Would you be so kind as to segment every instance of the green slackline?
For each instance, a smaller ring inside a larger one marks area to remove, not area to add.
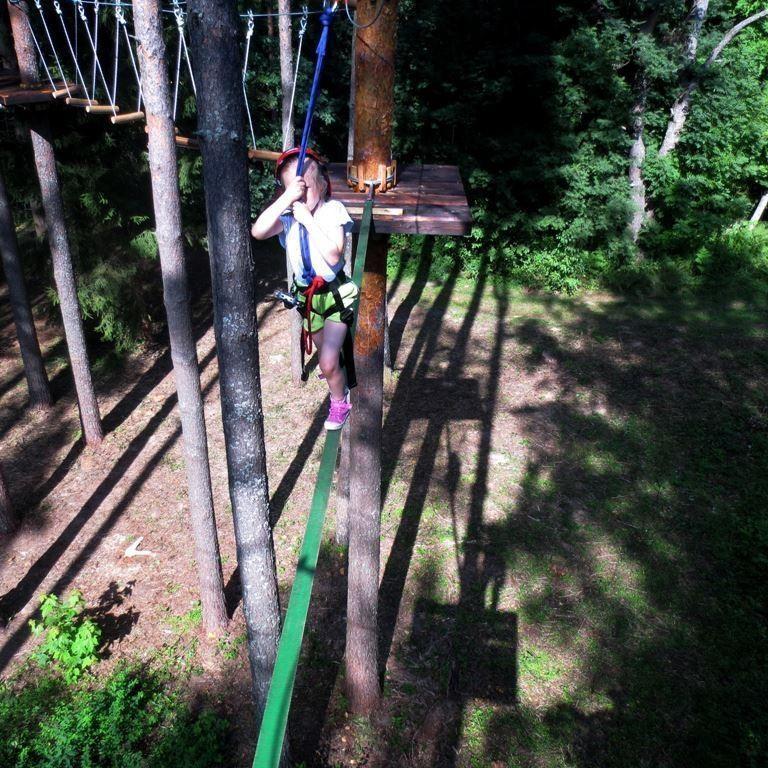
[[[259,734],[253,768],[275,768],[279,765],[295,679],[317,563],[324,519],[327,507],[340,440],[341,430],[328,430],[326,436],[305,533],[280,639],[274,668]],[[357,286],[361,286],[372,219],[373,200],[369,199],[364,206],[354,265],[353,280]],[[357,312],[350,332],[354,336],[357,320]]]

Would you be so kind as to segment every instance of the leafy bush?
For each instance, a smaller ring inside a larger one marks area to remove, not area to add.
[[[170,687],[168,676],[163,671],[142,665],[122,664],[104,682],[87,687],[68,687],[48,675],[19,687],[6,682],[0,685],[0,764],[20,768],[173,768],[210,768],[224,764],[228,726],[225,720],[208,709],[194,714]]]
[[[764,224],[751,229],[750,224],[740,224],[728,228],[699,250],[694,261],[696,269],[708,284],[714,286],[740,279],[744,280],[768,278],[768,229]]]
[[[61,672],[66,682],[72,683],[78,680],[86,669],[98,661],[96,653],[101,641],[101,630],[93,621],[83,615],[85,605],[81,592],[74,590],[67,595],[63,601],[53,594],[44,595],[41,599],[41,621],[31,620],[30,625],[32,633],[37,636],[43,636],[43,641],[34,654],[35,660],[43,667],[52,666]]]

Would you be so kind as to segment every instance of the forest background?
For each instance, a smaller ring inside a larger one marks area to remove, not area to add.
[[[533,288],[572,293],[586,287],[645,293],[700,291],[763,293],[768,275],[768,229],[748,222],[768,186],[768,38],[765,19],[757,19],[730,39],[712,63],[707,60],[735,25],[763,9],[753,0],[578,0],[534,4],[517,0],[401,0],[397,64],[396,156],[400,162],[458,163],[472,204],[474,225],[469,239],[437,238],[433,251],[432,274],[445,274],[448,265],[459,259],[465,276],[476,276],[483,256],[496,279]],[[58,155],[79,280],[79,299],[91,327],[120,354],[161,329],[163,316],[144,133],[135,127],[108,128],[100,121],[63,107],[55,113]],[[280,147],[280,84],[276,22],[259,18],[247,85],[259,147]],[[344,160],[347,144],[351,27],[340,23],[334,31],[335,41],[316,122],[317,147],[332,160]],[[39,206],[29,147],[15,132],[12,115],[0,116],[3,160],[19,223],[31,226]],[[193,252],[204,253],[205,224],[200,156],[194,151],[181,151],[179,164],[187,236]],[[669,129],[670,109],[689,90],[690,108],[675,147],[659,152]],[[271,168],[261,163],[251,171],[254,214],[273,192]],[[310,24],[299,81],[297,119],[301,122],[316,31]],[[41,241],[37,255],[26,258],[28,272],[52,285],[46,249]],[[395,239],[391,262],[413,261],[420,248],[412,237]],[[179,122],[183,131],[195,129],[194,98],[187,94]],[[52,310],[57,299],[51,287],[47,298]]]

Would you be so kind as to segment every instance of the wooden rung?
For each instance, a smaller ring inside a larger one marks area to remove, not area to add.
[[[53,98],[60,98],[65,96],[69,96],[70,92],[66,89],[61,89],[59,90],[54,90],[52,93]]]
[[[72,106],[80,106],[87,107],[97,105],[100,103],[96,100],[92,100],[79,98],[70,97],[66,99],[66,104]]]
[[[378,215],[393,216],[402,216],[404,212],[404,208],[377,206],[379,205],[374,205],[373,212],[374,218]],[[350,215],[362,215],[363,211],[363,206],[345,206]]]
[[[86,107],[86,112],[90,114],[112,114],[119,111],[119,107],[115,106],[114,108],[110,106],[104,105],[90,105]]]
[[[248,158],[252,160],[277,161],[281,155],[281,153],[273,151],[256,149],[248,149]]]
[[[198,140],[194,137],[188,137],[177,135],[176,138],[176,144],[181,147],[193,149],[199,148]]]
[[[110,120],[112,124],[120,124],[133,122],[143,120],[145,116],[143,112],[140,111],[136,112],[127,113],[111,117]]]

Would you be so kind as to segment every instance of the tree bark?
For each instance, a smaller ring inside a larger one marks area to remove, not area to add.
[[[85,443],[92,446],[102,443],[103,435],[97,400],[95,395],[77,296],[75,279],[51,132],[47,112],[32,111],[28,123],[47,226],[55,281],[61,308],[64,330],[72,368]],[[38,82],[39,76],[33,42],[25,16],[28,10],[25,0],[19,0],[18,4],[9,3],[8,7],[22,85]]]
[[[12,213],[3,176],[0,173],[0,250],[11,306],[28,387],[30,406],[36,409],[47,409],[52,405],[52,399],[25,284]]]
[[[355,115],[356,81],[356,59],[355,55],[356,41],[356,36],[353,28],[353,33],[351,37],[350,76],[350,90],[348,108],[349,112],[348,125],[348,134],[347,161],[352,163],[354,155],[354,137]],[[353,20],[357,21],[357,14],[356,10],[351,10]]]
[[[192,57],[197,85],[198,133],[202,155],[214,305],[214,325],[219,362],[221,402],[228,470],[255,703],[259,720],[262,716],[275,659],[280,627],[280,615],[272,533],[269,522],[269,500],[260,385],[254,264],[249,235],[249,198],[243,100],[240,84],[239,27],[235,4],[227,0],[189,0]]]
[[[648,80],[643,61],[636,61],[634,82],[635,102],[631,111],[632,141],[629,153],[629,167],[628,176],[632,209],[628,230],[632,240],[636,243],[647,217],[646,187],[643,172],[646,150],[644,139],[645,119],[648,91]],[[639,35],[648,35],[652,34],[658,19],[659,11],[655,10],[639,30]]]
[[[632,110],[632,141],[629,154],[629,171],[630,197],[632,209],[629,225],[629,231],[632,241],[636,243],[646,218],[647,209],[646,202],[646,187],[642,169],[646,155],[646,151],[644,139],[644,122],[647,92],[647,86],[643,75],[643,83],[639,86],[641,90]]]
[[[765,192],[761,197],[750,219],[750,221],[752,228],[760,221],[768,204],[768,192]]]
[[[381,465],[381,443],[383,404],[384,320],[386,289],[386,258],[389,242],[388,236],[372,234],[369,241],[359,312],[355,348],[355,360],[358,383],[352,394],[351,453],[354,458],[351,469],[349,515],[349,568],[346,647],[346,686],[351,709],[355,714],[366,715],[375,709],[380,695],[378,672],[378,617],[377,612],[380,557]]]
[[[159,0],[133,0],[135,32],[139,42],[139,56],[148,131],[148,151],[165,306],[167,315],[172,359],[178,399],[189,493],[190,510],[204,627],[209,634],[220,635],[227,625],[227,614],[211,484],[206,429],[196,347],[192,324],[182,230],[181,204],[178,182],[174,123]]]
[[[294,146],[294,123],[291,111],[291,104],[293,76],[292,29],[290,12],[291,8],[290,0],[278,0],[278,13],[279,45],[282,98],[282,149],[286,150]]]
[[[348,419],[342,430],[341,445],[337,472],[335,540],[337,545],[347,548],[349,544],[349,507],[350,485],[350,459],[351,421]]]
[[[689,15],[690,25],[685,47],[685,58],[686,66],[694,65],[701,32],[706,15],[708,11],[709,0],[694,0],[693,7]]]
[[[11,533],[18,527],[19,521],[12,504],[5,477],[3,473],[2,466],[0,466],[0,534],[6,534]]]
[[[664,157],[674,150],[679,142],[688,116],[693,95],[700,86],[702,75],[707,72],[720,55],[724,49],[739,33],[752,24],[768,15],[768,7],[754,14],[735,25],[727,32],[706,60],[698,74],[690,79],[682,93],[675,101],[670,110],[670,118],[667,125],[665,136],[659,151],[659,156]]]
[[[7,5],[0,3],[0,65],[5,69],[11,70],[16,69],[17,65],[10,32],[10,28]]]
[[[348,601],[347,606],[346,685],[352,711],[362,715],[369,714],[377,705],[380,695],[378,672],[378,603],[381,494],[381,441],[383,398],[384,329],[386,309],[386,261],[389,238],[372,233],[369,241],[358,316],[355,350],[358,385],[354,391],[351,430],[351,451],[354,458],[350,480]],[[371,27],[355,30],[355,59],[356,77],[355,98],[354,161],[363,179],[378,179],[380,164],[391,165],[392,118],[394,107],[394,63],[397,17],[397,1],[384,3],[380,18]],[[371,22],[378,11],[376,4],[364,3],[357,8],[357,19],[362,26]]]

